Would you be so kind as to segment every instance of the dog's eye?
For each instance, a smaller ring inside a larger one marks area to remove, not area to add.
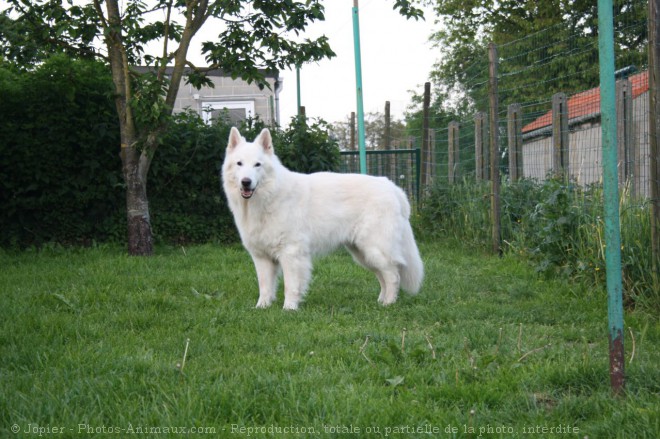
[[[238,166],[242,166],[243,165],[241,161],[238,161],[237,164]]]
[[[258,162],[253,166],[258,167],[262,166],[260,165],[262,164]]]

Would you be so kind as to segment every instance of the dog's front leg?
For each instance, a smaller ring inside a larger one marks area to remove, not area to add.
[[[306,292],[311,276],[312,265],[310,256],[301,251],[294,251],[293,254],[280,258],[284,279],[284,291],[285,299],[283,309],[288,310],[297,310],[300,303]]]
[[[252,255],[257,273],[259,288],[259,299],[256,305],[257,308],[266,308],[270,306],[276,298],[276,294],[278,277],[278,264],[268,257]]]

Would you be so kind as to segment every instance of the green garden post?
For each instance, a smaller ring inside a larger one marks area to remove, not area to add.
[[[617,158],[617,129],[616,124],[614,56],[613,17],[612,0],[598,0],[599,56],[601,99],[601,118],[602,140],[604,207],[606,276],[608,297],[608,314],[610,373],[611,386],[615,394],[622,393],[624,386],[624,347],[622,289],[621,244],[619,214],[619,204]]]
[[[363,98],[361,63],[360,38],[359,29],[359,23],[358,0],[354,0],[354,6],[352,10],[353,22],[354,46],[355,61],[356,81],[357,107],[358,142],[360,169],[360,174],[367,174],[366,164],[365,133],[364,121]]]
[[[297,115],[300,116],[301,114],[301,89],[300,70],[300,65],[296,66],[296,71],[297,103]]]

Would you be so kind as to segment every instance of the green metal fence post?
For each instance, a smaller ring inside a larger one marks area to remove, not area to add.
[[[354,0],[353,15],[354,49],[355,59],[356,81],[357,106],[358,138],[360,167],[360,171],[363,175],[367,173],[366,165],[365,132],[364,121],[363,98],[362,78],[361,67],[360,32],[359,31],[359,21],[358,0]]]
[[[296,66],[296,71],[297,103],[297,115],[300,116],[301,114],[301,87],[300,70],[300,66]]]
[[[606,276],[608,296],[609,353],[610,357],[610,379],[612,388],[615,394],[620,394],[624,387],[624,348],[622,292],[621,243],[620,231],[617,156],[617,139],[615,93],[613,18],[613,9],[612,0],[598,0],[599,55],[601,94],[601,115],[604,204]]]

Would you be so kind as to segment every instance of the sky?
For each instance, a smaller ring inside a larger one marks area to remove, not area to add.
[[[390,101],[391,114],[394,119],[402,119],[405,111],[411,100],[411,89],[421,93],[431,70],[439,55],[428,40],[435,27],[433,14],[425,13],[426,21],[407,19],[392,9],[394,0],[362,0],[359,5],[359,19],[364,111],[384,113],[385,101]],[[328,122],[344,121],[357,108],[354,48],[352,14],[353,0],[333,0],[324,2],[326,21],[310,24],[308,35],[313,37],[325,34],[337,56],[331,59],[304,65],[301,70],[301,102],[309,117],[319,117]],[[284,87],[280,95],[281,122],[284,126],[297,112],[296,70],[280,71],[280,75],[284,80]]]
[[[433,65],[440,55],[427,40],[435,28],[435,19],[430,9],[425,10],[425,20],[406,19],[393,9],[394,0],[360,0],[359,5],[359,19],[364,111],[384,113],[385,101],[390,101],[392,119],[402,119],[411,99],[411,89],[421,94]],[[353,0],[328,0],[323,2],[325,9],[325,21],[310,24],[304,36],[312,38],[326,35],[337,56],[331,59],[303,65],[301,72],[301,104],[305,106],[307,117],[323,118],[327,122],[345,121],[352,111],[356,111],[356,83],[352,16]],[[286,126],[297,111],[296,70],[286,70],[279,73],[284,85],[280,97],[280,123]],[[214,38],[218,30],[210,23],[206,23],[195,37],[188,52],[189,58],[197,65],[204,65],[205,61],[201,55],[201,42]],[[6,1],[0,0],[0,11],[7,6]]]
[[[427,40],[436,28],[435,19],[430,8],[425,9],[425,20],[407,19],[392,8],[395,0],[360,0],[359,5],[359,19],[364,112],[384,112],[385,102],[389,100],[392,119],[403,119],[404,114],[411,101],[411,90],[421,93],[439,53]],[[308,117],[321,118],[327,122],[345,121],[353,110],[357,112],[354,44],[352,16],[353,0],[328,0],[323,2],[325,9],[325,21],[315,22],[309,25],[303,37],[314,38],[324,35],[328,37],[330,46],[337,56],[317,63],[307,63],[301,69],[301,103],[305,108]],[[295,69],[279,72],[284,86],[280,94],[280,121],[285,127],[297,112],[297,82]],[[212,23],[207,22],[193,40],[187,56],[197,65],[204,65],[205,61],[201,55],[196,55],[200,50],[202,41],[212,40],[218,32]]]

